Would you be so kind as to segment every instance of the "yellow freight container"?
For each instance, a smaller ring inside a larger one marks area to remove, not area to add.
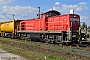
[[[1,26],[2,22],[0,22],[0,37],[2,33],[1,30]]]
[[[15,31],[15,29],[17,29],[17,27],[19,24],[21,20],[9,20],[11,21],[3,22],[1,25],[1,32],[12,33],[16,32]]]
[[[1,21],[0,23],[0,33],[1,31]]]
[[[0,23],[0,37],[1,35],[1,21]]]

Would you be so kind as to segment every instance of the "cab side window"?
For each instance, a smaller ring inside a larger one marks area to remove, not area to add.
[[[43,18],[43,14],[41,14],[40,17]]]
[[[51,16],[51,13],[48,13],[46,14],[48,18],[49,17]]]

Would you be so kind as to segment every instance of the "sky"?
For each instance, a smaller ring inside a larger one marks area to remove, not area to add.
[[[80,15],[80,20],[81,22],[85,22],[89,27],[90,25],[90,0],[0,0],[0,21],[4,21],[11,20],[13,19],[13,15],[14,15],[14,19],[21,19],[19,20],[24,19],[29,19],[36,18],[36,14],[38,13],[38,7],[40,7],[41,12],[46,12],[52,9],[52,7],[54,11],[55,10],[59,11],[62,15],[65,14],[69,14],[71,9],[74,9],[74,13]]]

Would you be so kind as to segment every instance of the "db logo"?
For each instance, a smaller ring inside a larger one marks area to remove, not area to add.
[[[9,24],[4,24],[4,26],[9,26]]]

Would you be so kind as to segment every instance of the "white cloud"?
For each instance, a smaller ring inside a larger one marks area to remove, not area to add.
[[[80,21],[83,22],[85,22],[89,27],[90,23],[90,17],[88,16],[79,16],[81,17]]]
[[[83,5],[88,4],[85,2],[81,2],[78,4]]]
[[[60,9],[60,7],[53,7],[53,11],[54,10],[55,10],[59,11]],[[52,8],[50,9],[48,10],[52,10]]]
[[[80,11],[88,9],[87,8],[85,5],[83,6],[84,3],[81,2],[80,6],[79,4],[75,5],[71,5],[63,4],[62,7],[62,12],[63,10],[66,11],[64,10],[75,9],[76,11]]]
[[[2,9],[4,13],[5,13],[13,14],[11,13],[15,14],[26,15],[27,15],[35,11],[37,11],[37,9],[33,7],[29,6],[3,6]]]
[[[89,19],[90,17],[86,16],[81,16],[81,19]]]
[[[60,5],[60,2],[56,2],[55,5]]]
[[[2,5],[10,3],[12,0],[0,0],[0,5]]]
[[[70,9],[74,9],[76,11],[81,11],[89,9],[86,7],[86,4],[88,3],[84,2],[80,2],[80,3],[72,5],[64,4],[63,4],[59,6],[54,6],[54,8],[53,6],[54,10],[59,10],[61,12],[65,12],[63,13],[67,12],[65,13],[69,12]],[[57,3],[58,5],[58,2]]]
[[[4,6],[1,8],[5,9],[3,10],[4,12],[15,13],[19,11],[20,12],[24,12],[29,11],[27,12],[31,12],[37,9],[30,6]],[[25,10],[26,10],[26,11],[25,11]]]

